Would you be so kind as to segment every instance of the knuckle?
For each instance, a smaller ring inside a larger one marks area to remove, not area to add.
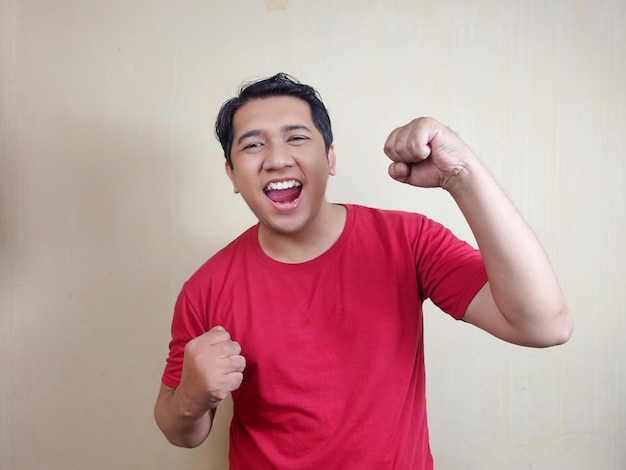
[[[200,338],[196,337],[187,342],[185,346],[184,347],[184,355],[187,356],[192,356],[196,355],[199,348]]]
[[[232,342],[223,342],[216,345],[216,347],[219,354],[219,355],[225,358],[238,354],[238,352],[237,347],[234,346]]]
[[[209,333],[212,333],[212,336],[215,340],[220,341],[228,341],[230,338],[230,334],[225,330],[210,330]]]
[[[246,362],[244,357],[242,356],[236,356],[232,358],[232,365],[234,370],[238,372],[243,372],[246,366]]]
[[[243,373],[241,372],[237,372],[232,374],[231,381],[231,391],[238,389],[241,385],[243,381]]]

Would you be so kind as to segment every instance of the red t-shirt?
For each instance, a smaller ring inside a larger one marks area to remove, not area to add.
[[[242,386],[233,393],[234,411],[230,434],[230,469],[399,469],[432,470],[426,414],[422,303],[427,298],[458,320],[487,279],[480,253],[438,224],[421,215],[347,205],[347,221],[342,235],[328,251],[308,262],[287,265],[267,257],[258,243],[258,225],[252,227],[210,259],[186,282],[176,304],[169,355],[162,382],[173,389],[179,384],[185,343],[220,324],[240,343],[247,363]]]

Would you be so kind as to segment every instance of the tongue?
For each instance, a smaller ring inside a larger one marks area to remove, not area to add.
[[[270,190],[265,194],[274,202],[283,203],[292,201],[296,199],[299,195],[301,191],[301,187],[296,187],[280,190]]]

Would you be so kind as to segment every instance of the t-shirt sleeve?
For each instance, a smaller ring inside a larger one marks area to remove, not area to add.
[[[208,330],[206,323],[206,319],[201,316],[188,297],[184,286],[177,299],[175,306],[171,329],[171,340],[169,344],[169,353],[162,379],[163,384],[172,388],[176,388],[180,382],[185,346],[192,339],[202,334]]]
[[[424,217],[421,229],[416,252],[416,266],[422,299],[430,298],[435,305],[456,319],[462,318],[470,302],[487,281],[487,275],[480,252],[466,242],[458,238],[448,229],[442,225]]]

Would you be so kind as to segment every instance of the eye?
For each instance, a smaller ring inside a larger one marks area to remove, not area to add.
[[[263,143],[259,141],[255,141],[245,145],[243,148],[243,150],[251,150],[259,148],[263,146]]]
[[[302,135],[295,135],[293,136],[292,136],[287,139],[289,143],[296,145],[301,145],[305,143],[306,141],[310,140],[309,137]]]

